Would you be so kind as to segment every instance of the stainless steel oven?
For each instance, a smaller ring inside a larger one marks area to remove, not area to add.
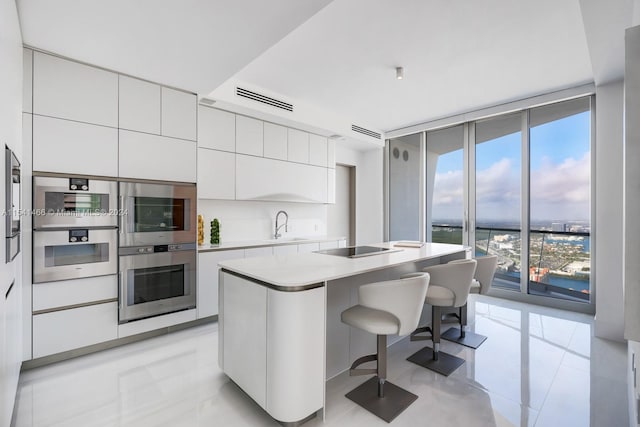
[[[119,322],[124,323],[134,320],[196,307],[196,263],[197,255],[194,242],[187,244],[170,244],[120,248],[120,264],[119,268],[120,292]]]
[[[15,155],[9,148],[5,146],[5,170],[6,174],[5,179],[6,186],[5,193],[6,243],[6,262],[11,262],[20,251],[21,211],[21,190],[20,192],[21,176],[20,163]]]
[[[194,184],[158,184],[127,182],[120,182],[120,209],[122,213],[120,217],[120,247],[173,243],[196,243],[196,188]]]
[[[81,227],[114,227],[118,226],[117,195],[117,183],[112,181],[93,179],[82,177],[66,177],[34,176],[34,229]]]
[[[37,283],[113,274],[117,274],[117,229],[90,229],[72,228],[74,229],[34,231],[33,238],[33,283]]]

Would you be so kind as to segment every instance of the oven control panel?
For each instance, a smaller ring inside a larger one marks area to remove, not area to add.
[[[188,251],[196,249],[196,242],[192,243],[171,244],[157,245],[153,245],[130,247],[120,247],[119,252],[120,256],[133,255],[138,255],[160,253],[167,252]]]

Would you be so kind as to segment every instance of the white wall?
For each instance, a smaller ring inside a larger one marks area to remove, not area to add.
[[[596,193],[595,208],[595,267],[596,305],[595,335],[600,337],[622,341],[624,328],[623,297],[623,166],[623,107],[624,103],[623,92],[624,86],[623,81],[618,81],[596,87],[596,101],[595,186]]]
[[[319,204],[275,202],[206,200],[200,199],[198,203],[198,213],[204,216],[205,245],[210,242],[210,222],[216,217],[220,223],[220,237],[222,242],[235,242],[239,241],[272,239],[274,234],[275,216],[278,211],[283,210],[289,215],[288,232],[284,233],[284,228],[279,231],[285,237],[309,237],[326,235],[327,213],[327,205]],[[281,216],[280,225],[285,217]]]
[[[355,166],[356,170],[356,240],[355,244],[359,245],[383,241],[383,148],[376,148],[364,151],[357,150],[341,145],[339,140],[336,145],[336,163]]]
[[[0,173],[0,207],[4,210],[5,192],[5,179],[4,144],[15,151],[18,158],[22,159],[22,41],[15,0],[0,0],[0,146],[1,150]],[[19,317],[4,318],[7,307],[5,295],[12,282],[16,280],[10,299],[17,298],[21,301],[21,275],[19,271],[22,262],[20,254],[12,263],[6,263],[5,244],[6,232],[4,214],[0,218],[0,358],[0,425],[9,425],[12,412],[18,377],[18,367],[16,353],[21,351],[21,344],[13,328],[20,327],[13,322],[19,322]],[[5,321],[11,322],[5,329]]]

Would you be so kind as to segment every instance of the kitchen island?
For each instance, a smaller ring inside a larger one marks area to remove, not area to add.
[[[428,243],[419,248],[397,247],[392,242],[373,245],[391,251],[366,257],[352,258],[316,253],[231,260],[219,262],[219,364],[222,370],[272,417],[285,425],[302,423],[325,408],[325,381],[349,368],[351,362],[358,357],[375,352],[375,337],[341,323],[339,313],[357,303],[357,289],[362,284],[399,278],[403,274],[418,271],[425,267],[466,257],[467,248],[460,245]],[[389,337],[390,345],[397,341],[398,337]],[[425,310],[423,318],[431,315]]]

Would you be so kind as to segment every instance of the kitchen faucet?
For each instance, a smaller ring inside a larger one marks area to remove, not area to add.
[[[281,210],[276,214],[275,225],[275,231],[274,238],[276,239],[282,236],[279,233],[279,231],[284,225],[286,233],[288,230],[288,215],[285,211]],[[285,215],[285,223],[279,226],[278,225],[278,219],[281,213]]]

